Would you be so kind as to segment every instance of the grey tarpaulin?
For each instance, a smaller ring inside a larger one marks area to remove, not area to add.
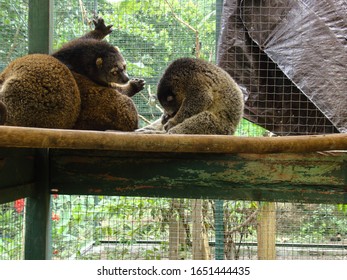
[[[341,132],[347,132],[347,4],[345,0],[224,0],[220,37],[218,47],[217,63],[227,71],[240,85],[244,93],[246,102],[245,111],[245,117],[251,121],[258,124],[279,135],[294,134],[311,134]]]

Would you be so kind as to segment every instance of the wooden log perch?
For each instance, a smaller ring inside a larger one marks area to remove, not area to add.
[[[305,136],[267,137],[247,137],[216,135],[179,135],[157,134],[140,134],[132,132],[107,132],[52,129],[0,126],[0,147],[51,148],[78,149],[110,150],[119,151],[152,152],[201,153],[252,153],[256,154],[273,153],[299,153],[338,150],[343,150],[347,151],[347,134],[340,134]]]

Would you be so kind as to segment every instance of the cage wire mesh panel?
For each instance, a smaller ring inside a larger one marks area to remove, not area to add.
[[[196,33],[181,22],[185,22],[199,32],[199,41],[201,45],[201,58],[215,62],[218,32],[216,22],[224,22],[220,40],[227,36],[227,42],[239,42],[238,36],[243,37],[247,54],[236,44],[235,52],[219,59],[218,63],[227,70],[233,69],[231,73],[245,91],[248,104],[247,109],[253,113],[245,115],[253,124],[244,119],[237,132],[238,135],[251,136],[268,136],[271,132],[282,135],[337,132],[331,123],[264,52],[250,39],[245,27],[240,31],[234,27],[240,28],[241,23],[239,6],[234,9],[235,15],[231,22],[233,26],[226,25],[224,17],[219,19],[223,1],[83,1],[83,8],[76,0],[75,5],[80,12],[73,14],[74,20],[69,20],[63,28],[65,33],[71,35],[66,29],[71,21],[88,22],[95,11],[104,18],[106,22],[114,24],[114,30],[107,40],[119,47],[127,61],[129,74],[135,77],[145,78],[147,85],[146,89],[134,97],[139,113],[146,119],[150,121],[159,117],[161,112],[155,99],[156,86],[161,74],[170,61],[178,57],[189,56],[194,57]],[[129,198],[119,198],[103,197],[102,202],[113,201],[114,212],[104,221],[98,221],[99,237],[87,238],[76,252],[70,252],[63,256],[64,248],[54,243],[53,248],[56,258],[108,258],[131,259],[171,259],[215,258],[217,248],[225,259],[257,259],[259,253],[258,242],[265,248],[269,241],[259,236],[261,231],[259,218],[262,217],[263,232],[270,235],[276,245],[274,252],[266,252],[267,256],[272,253],[283,259],[310,258],[318,258],[319,254],[310,256],[309,250],[316,250],[314,246],[305,248],[301,243],[310,244],[309,233],[302,239],[296,237],[302,235],[301,220],[297,223],[298,229],[293,237],[293,227],[286,233],[284,227],[290,227],[285,221],[278,218],[278,210],[266,211],[256,203],[228,201],[222,203],[222,208],[217,208],[214,201],[204,200],[197,204],[192,200],[161,199]],[[262,94],[258,101],[248,97],[247,91],[260,88]],[[322,242],[329,242],[328,235],[337,235],[338,230],[332,225],[331,232],[325,231],[321,235]],[[249,76],[249,58],[257,68],[250,69],[259,76]],[[78,29],[77,37],[86,32],[86,25]],[[126,203],[121,212],[117,212],[117,203]],[[203,224],[193,223],[200,220],[197,213],[202,216]],[[217,223],[218,211],[222,211],[221,218]],[[286,213],[286,207],[280,207],[282,213]],[[278,246],[290,241],[287,247]],[[83,202],[94,198],[80,198]],[[344,255],[343,244],[339,251]],[[198,212],[194,212],[194,207],[200,207]],[[115,217],[124,215],[117,222]],[[342,219],[345,223],[345,216],[341,213]],[[71,17],[71,12],[63,17]],[[56,36],[62,33],[56,30]],[[148,209],[144,210],[144,205],[148,205]],[[233,62],[239,63],[236,68]],[[300,250],[305,252],[299,256]],[[73,201],[72,197],[66,200]],[[145,211],[149,216],[145,217]]]
[[[0,72],[6,67],[9,62],[16,58],[26,54],[28,51],[28,0],[23,1],[15,0],[14,1],[0,0]]]
[[[216,227],[215,222],[216,208],[213,201],[205,200],[141,198],[94,196],[77,196],[55,195],[53,199],[52,220],[53,220],[52,249],[54,259],[123,259],[127,260],[148,259],[214,259],[216,243],[215,239]],[[249,210],[250,203],[246,203],[248,213],[243,207],[245,203],[241,202],[230,202],[225,209],[225,220],[222,213],[220,222],[225,224],[228,241],[225,246],[227,256],[231,258],[249,259],[256,258],[256,241],[254,231],[250,228],[255,225],[256,213],[253,208]],[[193,210],[200,202],[203,218],[203,224],[196,224],[196,218]],[[242,245],[244,241],[253,242],[253,252],[249,247]],[[236,207],[243,212],[236,216],[231,214]],[[251,214],[251,218],[247,218],[247,214]],[[239,222],[244,223],[240,228]]]
[[[85,1],[55,1],[54,20],[55,24],[54,33],[54,48],[58,48],[63,43],[69,40],[80,36],[92,27],[91,20],[95,14],[102,16],[107,24],[113,24],[113,32],[106,38],[110,43],[119,47],[127,62],[127,68],[130,76],[143,78],[146,82],[146,89],[133,97],[141,116],[142,125],[157,118],[161,115],[161,111],[155,99],[157,82],[164,70],[171,61],[179,57],[188,56],[195,56],[196,32],[180,22],[178,17],[198,31],[201,45],[201,58],[214,61],[216,52],[216,4],[215,0],[191,1],[166,1],[162,0],[148,1]]]
[[[4,204],[0,204],[0,260],[17,260],[22,259],[23,239],[24,223],[24,219],[25,199],[20,199],[13,202],[6,203]]]
[[[232,0],[224,2],[223,10],[221,39],[218,48],[218,63],[231,74],[242,87],[246,100],[245,117],[253,122],[258,124],[279,135],[308,134],[315,134],[339,132],[346,132],[347,126],[347,110],[346,85],[347,79],[345,73],[347,69],[346,40],[347,21],[345,1],[308,1],[304,0],[298,1],[293,0],[273,1]]]
[[[84,196],[55,195],[53,199],[52,220],[52,245],[53,259],[119,259],[130,260],[151,259],[155,260],[170,259],[215,259],[218,246],[222,245],[222,259],[240,259],[245,260],[256,259],[273,254],[276,259],[317,259],[347,259],[347,241],[346,237],[347,219],[346,213],[334,205],[281,203],[262,203],[242,201],[224,201],[221,210],[216,207],[216,201],[208,200],[200,200],[204,224],[196,226],[194,214],[195,200],[183,199],[166,199],[130,197]],[[218,245],[217,234],[223,234],[223,243]]]
[[[188,211],[182,207],[176,208],[172,207],[174,202],[170,199],[93,196],[71,196],[55,195],[53,199],[53,213],[52,217],[53,223],[52,233],[53,259],[60,259],[157,259],[169,259],[171,253],[169,245],[177,242],[179,247],[177,253],[180,259],[191,259],[189,231],[187,217]],[[176,233],[176,228],[171,228],[180,222],[182,226],[180,231]],[[187,200],[178,200],[178,205],[190,203]],[[176,235],[178,233],[177,237],[172,240],[172,234]]]
[[[0,0],[0,72],[7,66],[9,62],[18,57],[25,55],[28,51],[28,1],[16,0],[12,1]],[[0,260],[11,260],[22,259],[24,221],[24,209],[25,199],[20,199],[12,202],[0,204]]]

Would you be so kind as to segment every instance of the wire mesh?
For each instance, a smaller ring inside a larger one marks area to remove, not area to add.
[[[203,200],[126,197],[68,196],[60,195],[53,198],[52,221],[52,250],[54,259],[119,259],[128,260],[151,259],[215,259],[218,246],[222,246],[223,259],[257,259],[263,255],[268,256],[269,252],[261,252],[265,247],[261,234],[266,235],[266,240],[273,238],[274,259],[313,259],[317,260],[328,259],[347,259],[346,231],[347,219],[346,213],[342,211],[335,205],[282,203],[262,203],[242,201],[224,201],[222,210],[218,210],[214,200]],[[202,220],[196,219],[196,202],[201,203]],[[223,242],[219,245],[216,236],[222,232]],[[217,211],[222,211],[221,220],[216,217]],[[273,204],[272,208],[263,209],[265,204]],[[271,219],[266,222],[266,216]]]
[[[16,1],[9,1],[1,0],[0,3],[0,72],[6,67],[9,62],[18,57],[25,55],[28,51],[28,0],[22,1],[14,0]]]
[[[106,38],[110,43],[119,47],[127,62],[127,68],[130,76],[146,79],[146,89],[132,97],[141,116],[141,125],[145,125],[161,116],[160,106],[155,99],[157,82],[169,62],[179,57],[186,56],[194,57],[195,53],[196,32],[191,29],[176,19],[178,18],[192,26],[198,31],[201,45],[201,58],[215,61],[216,49],[216,0],[192,1],[161,1],[81,1],[70,1],[67,7],[62,1],[55,1],[54,16],[55,20],[54,37],[54,48],[58,48],[63,43],[80,36],[91,28],[91,21],[95,14],[101,15],[107,24],[113,24],[113,32]],[[74,9],[75,13],[70,13],[70,9]]]
[[[339,6],[342,10],[343,3],[335,3],[335,7],[330,6],[333,15],[331,20],[322,15],[327,10],[316,2],[294,1],[289,0],[279,1],[241,1],[231,0],[224,2],[221,34],[221,38],[218,50],[218,64],[228,71],[236,80],[243,90],[246,100],[244,116],[249,120],[279,135],[312,134],[332,133],[345,130],[344,124],[339,127],[340,120],[345,118],[346,110],[339,105],[345,102],[344,93],[337,93],[332,100],[327,93],[333,89],[338,92],[346,81],[342,74],[332,74],[335,68],[339,68],[340,63],[336,62],[336,54],[330,54],[341,45],[339,32],[345,32],[345,27],[339,27]],[[339,73],[345,72],[345,65],[341,67]],[[334,77],[334,81],[329,84],[329,77]]]
[[[285,203],[271,203],[274,207],[263,211],[264,205],[269,204],[244,201],[224,201],[221,209],[216,208],[216,200],[192,200],[188,199],[88,196],[52,195],[51,229],[52,237],[51,250],[53,259],[116,259],[131,260],[150,259],[154,260],[171,259],[215,259],[217,249],[222,246],[222,259],[239,259],[244,260],[257,259],[265,253],[261,251],[264,247],[260,235],[265,233],[267,240],[273,238],[275,259],[284,260],[342,260],[347,258],[347,215],[340,205]],[[0,260],[21,259],[23,255],[24,210],[25,200],[22,199],[0,205]],[[198,224],[194,213],[197,201],[201,201],[202,224]],[[272,218],[270,226],[260,221],[265,216]],[[222,240],[217,240],[218,235],[222,234]]]
[[[25,199],[20,199],[13,202],[6,203],[4,204],[0,204],[0,260],[15,260],[22,259],[23,240],[24,222]]]

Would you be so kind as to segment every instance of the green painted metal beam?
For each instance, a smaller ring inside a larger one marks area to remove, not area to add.
[[[347,152],[338,152],[299,154],[212,154],[178,153],[123,152],[86,150],[70,150],[50,149],[49,162],[50,166],[49,171],[35,167],[36,151],[40,149],[2,148],[0,152],[0,203],[11,201],[22,197],[35,196],[41,191],[36,185],[38,173],[49,177],[50,182],[44,187],[53,193],[70,194],[95,194],[133,196],[153,196],[198,198],[205,197],[219,199],[277,201],[293,201],[327,203],[347,203]]]
[[[224,260],[224,231],[225,233],[224,226],[224,204],[223,200],[215,200],[215,212],[214,216],[215,224],[215,259],[218,260]]]
[[[49,170],[48,149],[38,149],[36,152],[36,159],[35,172],[36,176],[35,195],[26,199],[25,235],[24,258],[28,260],[40,260],[49,259],[51,254],[50,243],[50,221],[51,215],[50,204],[49,181]]]
[[[53,20],[52,11],[53,13],[53,0],[29,0],[29,18],[28,22],[29,34],[29,53],[45,53],[43,54],[51,53],[52,49]]]
[[[29,184],[14,186],[6,188],[1,188],[0,191],[0,204],[11,202],[21,198],[32,196],[34,195],[35,191],[35,183],[31,183]]]
[[[35,179],[35,150],[33,149],[0,148],[0,203],[4,203],[9,202],[14,200],[32,195],[35,191],[34,185]]]
[[[50,186],[53,193],[68,194],[87,194],[102,195],[179,197],[266,201],[294,201],[324,203],[347,203],[347,182],[346,178],[347,166],[347,153],[274,154],[217,154],[149,153],[136,153],[122,152],[78,150],[58,150],[52,149],[50,156]]]
[[[50,212],[50,201],[49,186],[48,149],[36,149],[35,160],[35,179],[34,192],[27,198],[26,205],[25,232],[24,258],[34,260],[50,259]],[[52,13],[53,11],[53,0],[29,0],[29,18],[28,22],[29,32],[29,54],[36,53],[42,53],[46,54],[51,53],[52,49],[53,19]]]

